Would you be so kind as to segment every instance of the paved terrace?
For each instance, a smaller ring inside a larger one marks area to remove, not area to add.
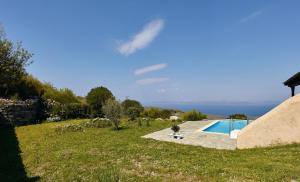
[[[165,129],[143,136],[143,138],[149,138],[161,141],[175,142],[176,143],[191,145],[207,147],[208,148],[225,149],[232,150],[236,149],[236,139],[230,139],[229,135],[217,134],[202,132],[202,128],[215,122],[217,120],[210,120],[206,121],[188,121],[179,125],[180,127],[180,133],[183,134],[184,138],[182,139],[175,139],[168,135],[174,132],[169,128]]]

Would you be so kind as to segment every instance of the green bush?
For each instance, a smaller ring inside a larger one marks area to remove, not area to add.
[[[112,122],[108,119],[104,118],[93,118],[95,119],[90,119],[92,120],[88,121],[80,124],[83,126],[89,128],[103,128],[110,127],[112,126]]]
[[[247,116],[244,114],[232,114],[234,115],[230,115],[229,114],[228,119],[234,119],[247,120]]]
[[[142,116],[145,117],[146,117],[154,119],[159,118],[165,119],[169,119],[172,114],[172,110],[167,109],[163,109],[152,107],[148,108],[147,108],[143,111]]]
[[[202,120],[207,118],[207,116],[203,114],[202,113],[195,110],[191,110],[193,111],[183,113],[181,116],[182,120],[187,121],[195,121]]]
[[[56,127],[55,130],[57,133],[72,132],[83,132],[84,130],[84,129],[81,125],[75,124],[67,124],[69,125],[60,126]]]
[[[50,105],[50,117],[58,117],[62,119],[70,119],[81,118],[85,118],[89,117],[90,110],[88,105],[84,104],[77,103],[63,104],[62,104],[55,102]]]
[[[49,99],[58,102],[62,104],[79,103],[80,103],[80,101],[76,95],[74,94],[72,90],[66,88],[62,89],[58,89],[53,86],[49,83],[47,83],[43,85],[43,98],[45,99]]]

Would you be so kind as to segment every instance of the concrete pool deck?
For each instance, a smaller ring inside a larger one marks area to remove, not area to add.
[[[216,122],[216,120],[209,120],[205,121],[188,121],[183,123],[179,125],[180,127],[180,133],[185,137],[182,139],[175,139],[168,135],[174,132],[169,128],[154,132],[147,135],[143,136],[143,138],[149,138],[161,141],[173,142],[183,144],[189,145],[200,146],[210,148],[223,149],[232,150],[236,149],[236,139],[230,139],[229,135],[212,133],[202,132],[202,129]]]

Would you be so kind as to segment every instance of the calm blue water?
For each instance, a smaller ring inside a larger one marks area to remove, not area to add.
[[[243,128],[247,125],[247,121],[245,120],[236,120],[232,121],[228,120],[221,120],[223,121],[218,121],[218,122],[209,127],[202,131],[213,132],[220,133],[229,134],[231,130],[237,129],[241,130]],[[231,128],[230,126],[231,124]]]

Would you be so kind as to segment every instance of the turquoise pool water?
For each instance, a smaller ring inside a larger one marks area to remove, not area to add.
[[[246,126],[247,126],[247,120],[222,120],[220,121],[219,121],[205,129],[202,131],[210,132],[221,133],[225,134],[229,134],[231,130],[238,129],[240,130]]]

